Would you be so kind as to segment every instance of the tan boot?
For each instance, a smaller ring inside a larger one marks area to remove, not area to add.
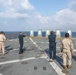
[[[64,65],[63,68],[66,69],[67,69],[67,66]]]
[[[70,69],[71,67],[71,65],[68,65],[67,68]]]

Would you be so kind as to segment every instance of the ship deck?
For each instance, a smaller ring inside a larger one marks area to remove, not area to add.
[[[76,40],[73,40],[74,46],[74,54],[72,60],[72,67],[71,69],[67,69],[68,73],[69,72],[68,74],[62,73],[63,68],[62,61],[62,53],[60,51],[60,40],[55,41],[57,42],[56,45],[56,52],[57,50],[56,56],[56,60],[55,60],[52,62],[48,62],[48,52],[49,46],[48,39],[46,38],[24,38],[24,53],[20,55],[19,52],[19,44],[18,39],[11,39],[6,41],[5,44],[6,54],[4,58],[3,58],[0,53],[0,75],[76,75],[76,70],[75,72],[76,66],[76,50],[75,52],[76,48],[75,46],[76,44]]]

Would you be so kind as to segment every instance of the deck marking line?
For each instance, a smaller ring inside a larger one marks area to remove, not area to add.
[[[36,59],[40,59],[35,57],[29,57],[31,58],[20,59],[8,61],[0,62],[0,65],[10,64],[13,63],[25,61]],[[42,58],[47,58],[45,57],[39,57]]]
[[[50,62],[50,63],[53,68],[57,73],[59,75],[67,75],[64,73],[62,73],[62,71],[57,65],[55,62]]]
[[[20,59],[8,61],[2,62],[0,62],[0,65],[2,65],[6,64],[19,62],[31,60],[36,59],[35,57],[31,57],[31,58]]]
[[[25,61],[36,59],[38,58],[32,57],[31,58],[27,58],[19,60],[20,59],[10,61],[2,62],[0,64],[1,65],[12,63],[20,62]],[[58,74],[59,75],[65,75],[67,74],[62,73],[60,68],[57,66],[55,62],[50,62],[50,64],[53,68]],[[43,58],[47,58],[45,57],[40,57]],[[2,74],[1,73],[1,75],[2,75]]]
[[[0,75],[4,75],[2,74],[0,73]]]
[[[61,72],[63,71],[57,66],[58,65],[54,62],[50,62],[50,64],[57,73],[59,75],[67,75]],[[34,43],[36,47],[37,45],[30,37],[30,39],[33,43],[33,45]],[[46,58],[48,57],[47,53],[46,55]],[[48,59],[46,59],[46,60],[47,60]]]
[[[36,41],[36,43],[48,43],[50,42],[46,42]]]
[[[30,38],[29,38],[33,43],[39,50],[43,50]]]
[[[10,50],[10,52],[19,50],[19,48],[15,48],[17,49]]]
[[[10,41],[18,41],[18,39],[9,39],[11,40],[7,40]]]

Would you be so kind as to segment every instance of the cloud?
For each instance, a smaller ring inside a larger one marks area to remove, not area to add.
[[[67,9],[63,9],[59,11],[48,19],[48,21],[47,28],[51,27],[49,28],[54,30],[58,29],[62,29],[60,30],[65,31],[68,29],[73,29],[71,30],[76,31],[75,29],[76,25],[76,12],[68,8]]]
[[[3,0],[0,0],[0,7],[3,7],[5,9],[1,11],[0,12],[0,17],[7,18],[13,18],[24,17],[22,18],[27,17],[29,17],[28,13],[24,12],[25,13],[18,12],[21,11],[21,9],[25,11],[28,10],[26,11],[31,10],[35,9],[34,8],[34,6],[30,4],[29,0],[5,0],[7,1]]]
[[[59,23],[63,25],[69,24],[73,25],[71,24],[76,24],[76,20],[75,22],[76,16],[76,12],[70,9],[64,9],[59,11],[56,13],[57,14],[53,16],[54,20]]]
[[[73,29],[71,30],[76,31],[75,26],[76,28],[76,0],[70,0],[70,2],[68,4],[68,8],[63,9],[56,12],[53,16],[50,16],[46,17],[48,16],[43,16],[39,14],[36,15],[36,18],[39,20],[40,24],[40,25],[42,28],[47,29],[49,28],[54,30],[58,29],[62,29],[60,30],[64,31],[68,29]],[[42,26],[43,24],[43,27]],[[45,25],[45,28],[44,27]]]
[[[8,10],[6,13],[2,12],[0,13],[0,17],[5,18],[22,18],[20,17],[24,18],[22,17],[26,18],[24,17],[28,18],[30,16],[28,14],[24,14],[16,13],[12,12],[14,13],[8,13]]]
[[[39,13],[35,14],[35,18],[37,18],[34,20],[38,19],[36,20],[40,23],[37,23],[38,26],[42,28],[45,29],[53,29],[51,30],[62,29],[60,30],[64,31],[68,29],[73,29],[71,30],[75,31],[76,23],[76,12],[75,11],[70,9],[71,8],[65,8],[67,9],[63,9],[57,12],[55,12],[57,13],[52,16],[48,16],[50,17],[40,15]],[[33,21],[35,22],[37,21]],[[40,25],[38,25],[38,24],[39,24]]]
[[[13,7],[15,9],[20,10],[22,8],[25,10],[33,10],[35,7],[31,4],[30,4],[29,0],[0,0],[0,5],[6,8],[7,9],[9,7]]]
[[[54,15],[50,16],[43,16],[35,10],[34,11],[35,7],[28,1],[30,0],[5,0],[7,1],[3,0],[0,0],[0,6],[4,7],[6,9],[1,11],[0,12],[0,18],[10,18],[11,21],[4,21],[5,23],[1,23],[2,26],[4,24],[4,28],[6,23],[8,25],[8,27],[12,27],[10,26],[13,25],[17,25],[15,30],[20,29],[20,27],[22,31],[22,29],[26,30],[35,29],[33,30],[41,29],[43,30],[48,29],[57,30],[55,29],[60,29],[64,31],[67,29],[71,29],[70,28],[74,31],[76,31],[76,8],[75,9],[76,5],[76,1],[74,0],[70,0],[68,4],[68,7],[64,9],[57,11]],[[15,21],[14,21],[11,19],[15,19]],[[30,13],[28,13],[29,11],[30,9]],[[15,26],[13,26],[14,29]],[[23,13],[22,11],[23,9]],[[10,28],[9,30],[11,30]],[[22,18],[24,19],[21,19]]]
[[[0,12],[0,17],[5,18],[16,18],[25,17],[29,17],[29,15],[25,13],[24,14],[16,12],[14,8],[9,8],[8,10],[4,12]]]
[[[26,18],[31,17],[29,15],[25,13],[23,14],[15,12],[11,12],[5,11],[7,12],[1,12],[0,14],[0,18]]]
[[[23,0],[21,3],[21,5],[24,9],[29,10],[33,10],[34,8],[35,7],[31,4],[30,3],[28,0]]]
[[[68,4],[68,7],[72,10],[76,11],[76,0],[70,0]]]
[[[47,24],[48,22],[48,17],[44,17],[39,14],[37,14],[35,15],[38,20],[43,24]]]

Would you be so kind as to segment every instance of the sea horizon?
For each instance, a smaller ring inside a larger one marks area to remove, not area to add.
[[[22,33],[27,35],[30,36],[30,31],[4,31],[5,35],[7,38],[10,37],[10,39],[17,38],[19,34],[19,32],[23,32]],[[72,38],[76,38],[76,32],[72,32]],[[46,31],[42,31],[42,37],[45,37],[46,35]],[[35,37],[38,36],[38,31],[34,31],[34,35]],[[65,32],[61,32],[61,37],[64,37],[66,32],[65,30]],[[55,33],[56,35],[56,32]]]

